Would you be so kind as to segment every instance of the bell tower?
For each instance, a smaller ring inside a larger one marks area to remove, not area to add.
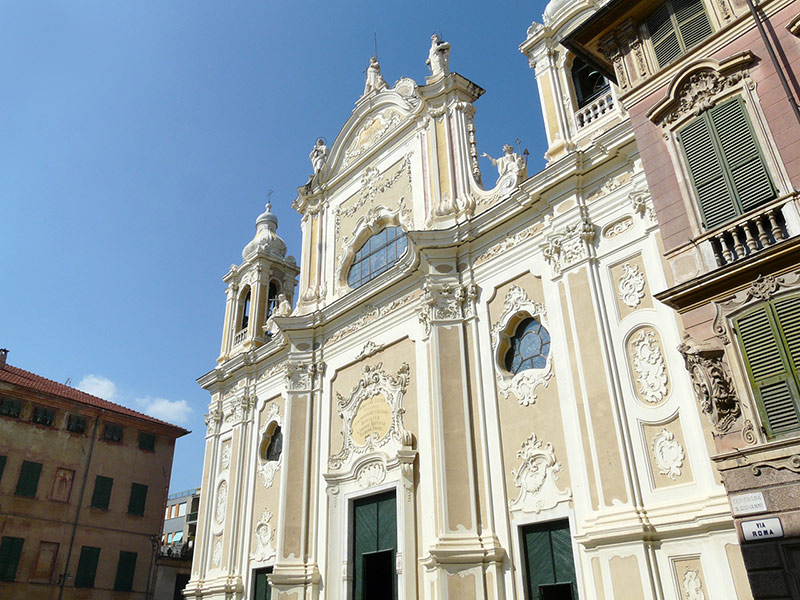
[[[256,235],[244,248],[242,254],[243,262],[239,265],[233,265],[223,279],[226,284],[226,306],[220,355],[217,361],[221,363],[242,352],[257,348],[270,341],[269,320],[271,316],[285,316],[290,314],[299,269],[293,256],[287,256],[287,246],[277,233],[278,219],[271,211],[271,204],[267,203],[265,211],[256,219]]]

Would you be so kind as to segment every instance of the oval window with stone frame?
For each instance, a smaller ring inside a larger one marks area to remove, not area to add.
[[[507,371],[515,375],[525,370],[546,368],[547,359],[550,349],[550,336],[548,331],[536,317],[528,317],[521,321],[517,327],[515,333],[508,340],[509,346],[504,359],[504,365]]]

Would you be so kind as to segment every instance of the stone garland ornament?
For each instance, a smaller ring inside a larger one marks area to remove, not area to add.
[[[674,434],[665,428],[653,437],[652,447],[656,464],[659,469],[659,473],[668,477],[673,481],[680,477],[682,472],[681,469],[685,459],[685,453],[683,448],[679,442],[674,439]]]
[[[627,306],[634,309],[638,307],[645,295],[644,291],[645,283],[645,279],[637,265],[632,265],[627,263],[622,266],[623,274],[619,281],[619,297]]]
[[[666,399],[669,391],[669,381],[664,358],[657,335],[652,329],[646,328],[641,330],[629,340],[629,350],[631,364],[636,376],[635,380],[637,393],[641,399],[651,404],[657,404]]]
[[[402,401],[410,380],[410,366],[403,362],[395,378],[382,370],[382,362],[374,365],[365,365],[361,378],[346,398],[337,392],[337,406],[340,418],[344,420],[342,448],[337,454],[329,458],[330,469],[343,469],[353,458],[364,455],[393,443],[398,450],[405,444],[409,443],[410,434],[404,430],[402,416],[404,412]]]
[[[558,503],[569,499],[571,495],[570,489],[560,490],[557,485],[558,473],[563,467],[556,460],[552,444],[548,442],[544,445],[533,432],[530,437],[522,444],[521,450],[517,452],[517,458],[521,459],[521,464],[517,470],[512,470],[514,484],[519,490],[519,496],[509,504],[511,509],[538,513],[544,510],[555,507]]]
[[[275,549],[272,543],[274,539],[275,529],[270,523],[272,516],[271,512],[265,508],[262,513],[255,527],[256,550],[250,555],[252,559],[259,562],[264,562],[275,556]]]
[[[699,347],[694,345],[689,337],[677,349],[684,358],[686,368],[690,375],[695,394],[702,412],[707,415],[713,426],[713,435],[720,436],[728,433],[742,414],[740,401],[737,395],[732,381],[725,368],[723,361],[724,349]],[[751,443],[755,443],[755,437],[751,436]]]
[[[496,361],[501,367],[498,371],[498,385],[500,393],[507,401],[512,393],[521,406],[531,406],[537,398],[536,390],[539,386],[547,387],[549,379],[553,377],[552,360],[552,352],[547,356],[545,367],[538,369],[527,369],[513,375],[508,373],[502,368],[503,358],[498,353],[502,339],[506,339],[514,333],[509,326],[513,318],[521,313],[536,318],[544,325],[546,320],[546,310],[543,304],[532,301],[521,287],[512,284],[504,299],[504,309],[497,322],[491,328],[491,343],[496,355]]]

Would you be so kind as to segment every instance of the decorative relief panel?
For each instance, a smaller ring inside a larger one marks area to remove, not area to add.
[[[559,275],[567,268],[591,256],[590,248],[595,238],[595,227],[585,214],[580,223],[569,226],[546,237],[546,243],[540,246],[543,256],[553,269],[555,275]]]
[[[492,246],[486,251],[475,259],[475,266],[479,265],[504,254],[509,250],[515,247],[525,241],[534,237],[544,226],[540,223],[536,223],[511,236],[507,236],[500,242]]]
[[[673,433],[664,427],[653,439],[652,444],[652,449],[656,464],[658,466],[660,474],[667,476],[674,481],[681,475],[681,471],[685,458],[684,450],[680,443],[676,441]]]
[[[681,600],[706,600],[707,596],[706,591],[706,581],[705,581],[700,556],[676,557],[671,560],[675,579]]]
[[[215,508],[215,523],[220,526],[224,521],[227,507],[228,491],[228,484],[226,480],[223,480],[219,485],[217,489]]]
[[[628,340],[628,354],[631,370],[634,376],[634,385],[637,397],[645,403],[653,405],[662,403],[668,396],[670,392],[670,381],[659,335],[652,327],[643,327],[634,332]]]
[[[386,109],[377,115],[366,120],[345,152],[344,157],[343,167],[346,167],[373,147],[389,132],[398,127],[403,121],[402,117],[398,111],[390,109]]]
[[[232,440],[228,439],[228,440],[223,441],[222,445],[220,463],[220,468],[222,471],[226,471],[229,469],[231,461],[232,445]]]
[[[385,467],[381,461],[371,461],[359,467],[356,472],[356,478],[361,488],[367,488],[379,485],[385,480],[387,472]]]
[[[521,406],[533,405],[537,397],[536,390],[539,386],[547,387],[549,379],[553,376],[552,361],[552,351],[547,356],[545,366],[541,368],[523,370],[515,374],[508,373],[503,367],[504,359],[503,354],[507,351],[509,338],[513,335],[515,326],[524,318],[533,317],[543,324],[547,325],[547,313],[543,304],[532,301],[522,287],[511,285],[504,299],[504,308],[497,322],[491,327],[491,341],[498,367],[496,368],[499,392],[507,401],[512,393]]]
[[[613,285],[616,289],[616,301],[619,318],[623,319],[638,310],[653,308],[653,302],[647,280],[645,264],[641,254],[636,254],[610,267],[610,277]]]
[[[325,342],[325,346],[332,344],[362,329],[365,325],[394,312],[403,306],[415,300],[419,294],[416,290],[406,295],[387,304],[378,307],[366,305],[364,312],[358,319],[347,325],[336,330]]]
[[[404,412],[402,401],[410,379],[410,369],[408,363],[403,363],[395,378],[382,370],[382,363],[364,366],[362,377],[347,398],[337,393],[337,406],[339,414],[343,421],[343,439],[341,451],[329,458],[329,464],[332,469],[342,469],[355,458],[380,448],[388,450],[393,446],[395,451],[408,444],[409,433],[404,430],[402,416]]]
[[[221,541],[220,536],[215,536],[215,541],[213,545],[211,560],[211,564],[213,568],[218,568],[221,566],[223,550],[222,539]]]
[[[632,217],[628,216],[618,220],[610,224],[603,228],[602,233],[603,237],[610,239],[621,235],[632,228],[634,223]]]
[[[629,308],[637,308],[644,297],[645,280],[644,276],[637,265],[632,265],[626,262],[622,267],[623,274],[619,281],[619,297]]]
[[[555,507],[558,503],[571,498],[571,492],[568,488],[564,490],[560,490],[557,483],[558,479],[558,473],[562,468],[561,464],[557,462],[552,444],[548,442],[545,444],[533,433],[523,444],[521,450],[517,452],[517,456],[521,461],[519,468],[512,471],[514,485],[519,489],[519,495],[510,505],[511,510],[520,510],[524,512],[538,512]]]
[[[252,559],[258,562],[265,562],[275,556],[274,539],[275,531],[270,522],[272,518],[271,512],[265,508],[262,513],[255,527],[256,550],[251,555]]]

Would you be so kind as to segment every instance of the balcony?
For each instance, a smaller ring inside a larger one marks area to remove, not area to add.
[[[161,546],[159,550],[159,557],[168,558],[178,560],[184,560],[191,561],[193,554],[193,543],[186,543],[184,544],[175,544],[167,546]]]
[[[789,235],[786,225],[786,220],[782,211],[782,204],[775,205],[771,204],[756,211],[748,213],[739,219],[722,227],[709,235],[708,239],[713,250],[716,266],[721,267],[752,256],[787,239]]]
[[[233,345],[236,346],[244,342],[245,339],[247,335],[247,328],[245,328],[237,332],[234,336]]]
[[[575,121],[578,130],[582,129],[611,111],[615,106],[613,94],[609,91],[599,96],[575,113]]]

